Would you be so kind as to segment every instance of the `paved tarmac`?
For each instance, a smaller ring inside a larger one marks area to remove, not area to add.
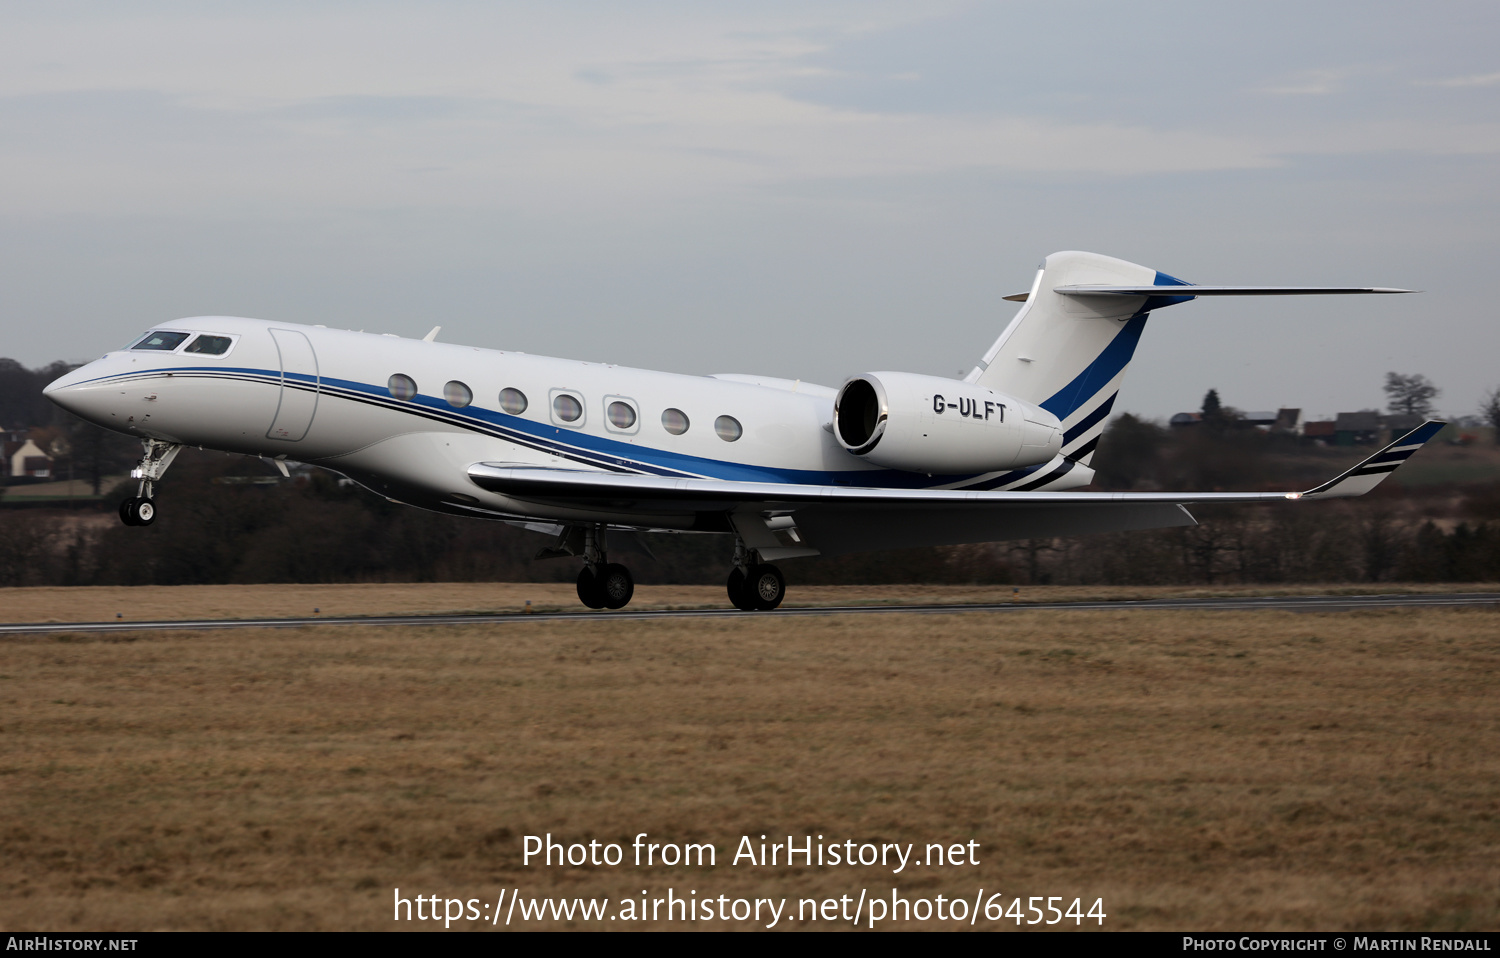
[[[743,612],[731,609],[579,611],[526,613],[515,612],[484,614],[419,614],[378,616],[173,620],[118,620],[88,623],[32,623],[0,624],[0,634],[82,633],[306,627],[315,625],[416,626],[494,624],[521,622],[599,619],[625,620],[753,616],[782,617],[821,615],[940,614],[1009,613],[1019,611],[1100,611],[1142,610],[1343,612],[1406,607],[1454,607],[1500,605],[1500,592],[1482,593],[1438,593],[1335,596],[1268,596],[1042,603],[949,604],[829,607],[786,607],[768,612]]]

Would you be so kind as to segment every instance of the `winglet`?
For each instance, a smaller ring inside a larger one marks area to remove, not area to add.
[[[1298,498],[1318,499],[1359,496],[1371,490],[1435,436],[1447,423],[1443,421],[1429,420],[1394,441],[1373,455],[1336,478],[1305,492],[1293,495]]]
[[[440,325],[432,328],[432,329],[427,335],[423,337],[423,342],[434,342],[442,327]]]

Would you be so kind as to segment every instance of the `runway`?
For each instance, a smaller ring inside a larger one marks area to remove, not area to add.
[[[1343,612],[1415,607],[1474,607],[1500,604],[1500,592],[1463,593],[1234,597],[1040,603],[938,604],[874,606],[794,607],[765,612],[744,612],[732,609],[671,609],[649,610],[484,613],[280,618],[144,620],[128,620],[76,623],[26,623],[0,624],[0,635],[279,628],[336,625],[390,626],[450,626],[572,620],[577,621],[741,617],[780,617],[899,614],[1000,614],[1024,611],[1121,611],[1126,610]]]

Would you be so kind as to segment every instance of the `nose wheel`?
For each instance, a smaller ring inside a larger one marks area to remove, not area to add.
[[[119,514],[121,519],[126,526],[143,526],[152,524],[156,516],[156,510],[153,499],[149,497],[129,497],[120,504]]]

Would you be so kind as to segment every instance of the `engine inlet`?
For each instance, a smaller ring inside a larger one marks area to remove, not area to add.
[[[865,378],[855,378],[846,383],[835,402],[835,425],[838,438],[845,447],[857,454],[868,452],[878,441],[886,412],[882,398],[875,385]]]

